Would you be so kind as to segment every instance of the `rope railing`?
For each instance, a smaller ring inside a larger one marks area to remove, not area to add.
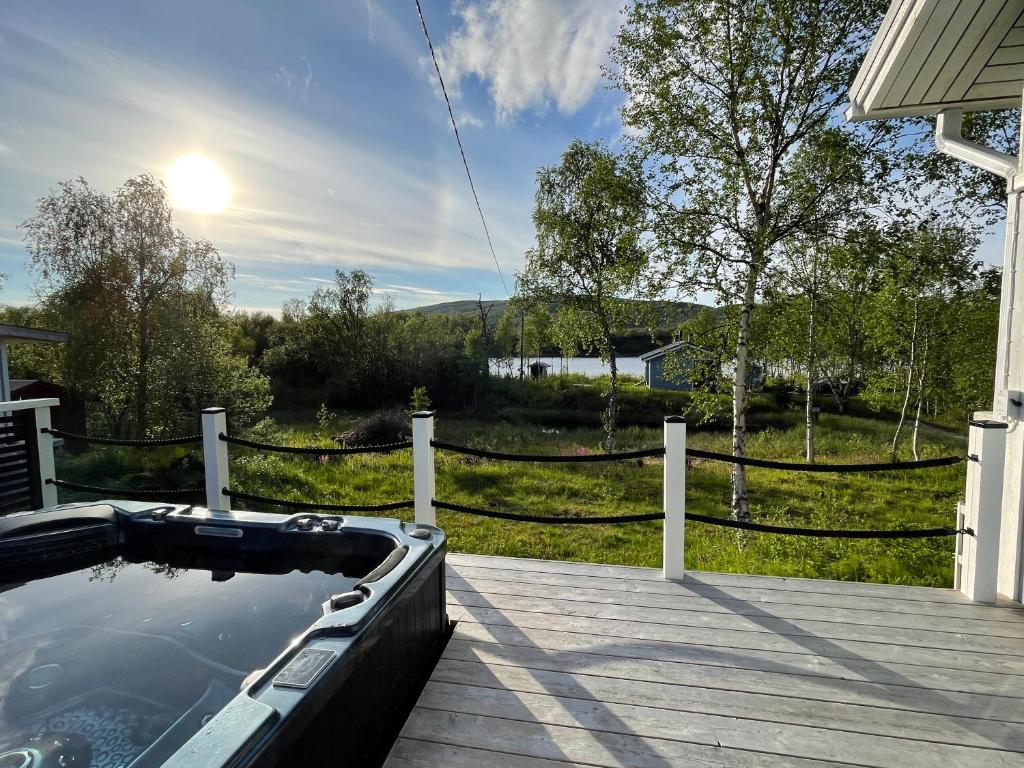
[[[651,457],[664,456],[666,450],[662,447],[614,453],[569,455],[557,454],[522,454],[506,453],[474,448],[435,440],[431,440],[430,445],[437,449],[481,458],[519,462],[562,463],[586,463],[609,462]]]
[[[412,448],[412,441],[407,441],[365,446],[341,447],[287,446],[268,443],[239,437],[221,432],[217,437],[223,442],[264,451],[291,454],[315,456],[324,456],[347,455],[374,453],[385,453]]]
[[[183,445],[202,442],[202,434],[189,435],[171,438],[131,439],[97,437],[74,433],[50,427],[44,427],[39,432],[63,439],[92,444],[131,447],[150,447]]]
[[[962,534],[974,536],[974,531],[968,527],[958,528],[945,527],[920,529],[821,529],[779,526],[687,513],[686,520],[713,525],[766,533],[827,538],[874,539],[925,538],[952,536]],[[591,524],[619,524],[663,520],[665,516],[664,512],[626,515],[588,516],[581,517],[569,516],[547,516],[506,512],[434,500],[434,508],[482,517],[521,522],[562,525]]]
[[[954,536],[960,534],[973,536],[975,531],[966,527],[960,528],[944,527],[920,529],[822,529],[778,526],[716,517],[693,513],[686,513],[686,520],[718,526],[766,533],[827,538],[874,539],[924,538]]]
[[[776,461],[696,449],[686,448],[686,458],[695,458],[777,470],[824,473],[845,473],[913,470],[956,465],[967,460],[965,456],[951,456],[914,461],[847,464],[812,464]],[[663,457],[666,449],[660,447],[613,453],[572,455],[558,454],[519,454],[493,451],[433,440],[429,444],[436,449],[487,459],[520,462],[559,463],[586,463],[609,462],[652,457]]]
[[[437,509],[459,512],[484,517],[522,522],[549,524],[619,524],[661,520],[665,518],[664,512],[626,515],[569,517],[565,516],[545,516],[522,513],[511,513],[485,509],[435,500],[432,505]]]
[[[845,473],[891,471],[904,471],[956,465],[967,460],[967,456],[951,456],[914,461],[843,464],[813,464],[776,461],[696,449],[686,448],[686,458],[696,458],[729,463],[746,466],[789,471],[826,473]]]
[[[346,512],[369,512],[390,511],[410,508],[414,507],[414,500],[408,500],[379,504],[352,505],[315,502],[303,502],[264,496],[247,493],[225,487],[222,492],[233,500],[235,499],[296,509],[337,511]]]
[[[137,489],[100,486],[50,478],[45,482],[60,488],[104,495],[114,498],[122,497],[128,495],[163,498],[183,497],[191,495],[204,493],[205,489],[200,487],[180,488]]]

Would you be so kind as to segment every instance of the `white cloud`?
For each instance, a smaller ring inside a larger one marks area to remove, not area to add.
[[[300,55],[299,59],[304,65],[305,73],[300,75],[294,72],[285,65],[280,66],[274,76],[274,81],[284,87],[289,100],[306,101],[311,86],[313,82],[313,73],[310,61],[307,57]]]
[[[472,113],[467,111],[460,111],[457,116],[457,122],[460,127],[471,127],[479,129],[484,127],[484,121],[480,118]]]
[[[456,92],[464,77],[475,76],[488,85],[498,119],[505,122],[526,109],[544,111],[553,103],[562,114],[572,114],[585,104],[602,81],[601,65],[605,62],[619,23],[620,0],[481,0],[463,5],[457,10],[461,22],[439,49],[443,76]]]

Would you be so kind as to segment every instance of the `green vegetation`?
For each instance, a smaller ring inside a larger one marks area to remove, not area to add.
[[[955,503],[963,488],[963,467],[860,475],[811,475],[756,469],[749,472],[752,511],[759,522],[827,528],[890,528],[952,525]],[[486,508],[565,516],[654,512],[661,508],[661,459],[592,465],[526,464],[489,461],[437,452],[437,497]],[[686,545],[687,568],[696,569],[944,586],[951,584],[953,541],[949,539],[870,541],[820,539],[745,533],[689,522]],[[314,499],[337,503],[377,503],[412,497],[410,452],[323,459],[281,456],[232,447],[232,486],[254,493],[299,500]],[[441,511],[437,517],[455,551],[658,567],[662,556],[660,523],[599,526],[550,526],[485,519]],[[66,479],[122,486],[199,484],[201,455],[180,449],[130,450],[95,448],[78,457],[61,453],[57,475]],[[600,451],[603,433],[599,424],[566,428],[528,422],[442,416],[437,421],[438,439],[503,451],[568,454]],[[888,459],[893,421],[825,413],[819,424],[817,447],[821,462],[868,462]],[[331,445],[329,437],[352,426],[361,416],[352,412],[318,424],[311,411],[277,413],[278,424],[265,422],[253,431],[258,437],[293,445]],[[763,423],[774,422],[751,435],[750,454],[799,461],[804,447],[800,409],[772,409],[766,400],[759,411]],[[696,460],[688,470],[688,510],[726,517],[730,500],[729,466]],[[965,438],[936,428],[925,428],[919,449],[924,457],[963,453]],[[661,444],[661,428],[649,426],[622,427],[617,447],[624,450]],[[694,428],[688,439],[692,447],[728,451],[728,430]]]

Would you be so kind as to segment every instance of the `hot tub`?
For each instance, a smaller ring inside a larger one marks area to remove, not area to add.
[[[110,501],[0,517],[0,768],[142,768],[148,766],[372,766],[381,762],[447,636],[444,575],[445,536],[440,530],[387,519],[241,512],[221,513],[179,505]]]

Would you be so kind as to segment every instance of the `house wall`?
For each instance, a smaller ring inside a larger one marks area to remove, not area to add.
[[[86,434],[86,409],[84,400],[79,396],[69,393],[64,387],[51,382],[38,380],[12,391],[12,398],[19,400],[54,397],[59,398],[61,404],[51,410],[52,427],[65,431],[80,434]]]
[[[645,362],[645,380],[649,388],[682,391],[689,391],[693,389],[691,383],[683,377],[678,378],[668,375],[665,371],[665,362],[666,356],[660,356]]]

